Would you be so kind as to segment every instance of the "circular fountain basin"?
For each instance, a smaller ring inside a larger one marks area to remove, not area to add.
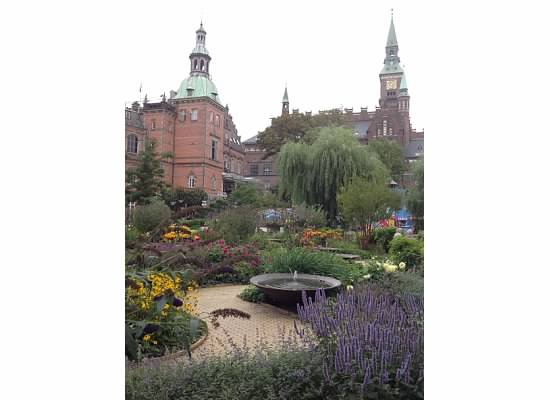
[[[341,285],[340,281],[334,278],[324,276],[307,274],[298,274],[296,278],[291,273],[271,273],[254,276],[250,279],[250,283],[257,287],[273,302],[277,304],[294,305],[302,302],[302,291],[306,291],[307,297],[314,297],[316,289],[324,289],[327,294],[329,294]]]

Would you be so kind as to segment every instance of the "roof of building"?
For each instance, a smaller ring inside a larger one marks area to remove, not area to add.
[[[400,73],[404,73],[404,71],[400,65],[399,63],[391,63],[389,64],[385,64],[380,74],[385,74]]]
[[[394,46],[398,46],[395,30],[393,20],[393,16],[392,14],[391,20],[390,27],[387,39],[386,47]]]
[[[402,76],[401,75],[400,90],[406,90],[408,89],[407,86],[405,74],[404,72]]]
[[[257,139],[258,135],[256,135],[248,139],[241,143],[244,144],[255,144],[257,143]]]
[[[182,82],[175,97],[176,99],[187,98],[208,97],[216,101],[221,105],[221,100],[218,94],[218,91],[214,83],[206,76],[201,74],[202,75],[192,75],[182,81]],[[187,91],[191,88],[191,92]]]
[[[284,96],[283,97],[283,101],[281,102],[286,103],[288,103],[289,102],[287,90],[287,87],[285,86]]]
[[[409,143],[407,144],[406,145],[404,149],[405,157],[409,158],[413,157],[417,157],[422,154],[424,153],[424,139],[422,138],[414,138],[416,139],[411,139]]]

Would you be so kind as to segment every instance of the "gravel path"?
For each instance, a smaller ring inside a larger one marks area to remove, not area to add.
[[[198,306],[199,312],[207,312],[222,308],[234,308],[250,314],[250,319],[231,318],[219,319],[220,326],[215,328],[209,323],[209,334],[203,344],[193,351],[193,356],[197,358],[214,354],[223,354],[230,350],[232,346],[231,342],[240,347],[246,344],[251,349],[262,342],[271,347],[277,347],[281,342],[281,336],[287,336],[294,331],[294,321],[297,320],[297,315],[281,310],[269,305],[246,302],[236,297],[247,285],[228,285],[206,288],[200,288],[198,292]]]

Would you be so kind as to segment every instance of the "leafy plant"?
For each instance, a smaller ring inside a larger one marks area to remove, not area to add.
[[[313,206],[308,206],[304,204],[300,204],[294,208],[294,221],[293,221],[296,226],[314,228],[319,228],[323,227],[327,225],[326,215],[319,207]]]
[[[173,209],[184,207],[201,206],[203,201],[208,200],[208,194],[203,190],[198,188],[190,189],[176,188],[175,190],[171,189],[165,189],[162,193],[162,197],[165,202],[169,206]]]
[[[388,227],[386,228],[380,228],[374,229],[373,239],[377,245],[384,249],[384,251],[388,252],[390,243],[394,236],[396,232],[396,227]]]
[[[423,261],[423,243],[421,240],[410,238],[403,236],[397,236],[390,242],[389,256],[395,263],[404,262],[409,267],[422,265]]]
[[[214,225],[214,229],[221,233],[226,241],[232,243],[237,243],[245,240],[252,236],[256,230],[257,214],[254,208],[245,206],[224,210]]]
[[[138,156],[138,164],[136,169],[128,170],[126,174],[126,195],[127,201],[137,202],[140,204],[147,204],[151,202],[153,198],[159,195],[164,185],[163,179],[164,173],[161,163],[163,158],[169,158],[168,154],[159,155],[156,151],[156,141],[146,139],[144,149]]]
[[[265,302],[265,296],[263,292],[255,286],[250,286],[243,289],[243,291],[237,296],[243,300],[248,302],[259,303]]]
[[[161,227],[167,223],[171,215],[171,210],[162,202],[156,201],[150,204],[137,207],[134,212],[133,217],[133,223],[136,229],[141,233],[146,233]]]
[[[363,248],[366,248],[372,235],[374,224],[382,219],[386,218],[391,214],[391,210],[399,208],[400,202],[400,196],[396,193],[390,190],[385,182],[370,180],[363,178],[355,178],[345,186],[338,196],[338,200],[341,206],[343,216],[348,222],[358,224],[360,228],[361,236],[361,244]]]
[[[289,250],[283,248],[274,250],[270,252],[265,264],[261,268],[267,273],[285,273],[297,271],[298,273],[315,274],[337,278],[345,284],[353,283],[356,270],[362,270],[362,267],[357,264],[350,264],[334,254],[311,250],[299,247],[296,247]]]

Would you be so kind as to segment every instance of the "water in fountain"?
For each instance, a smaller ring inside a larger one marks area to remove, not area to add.
[[[327,288],[332,286],[331,284],[322,280],[302,278],[298,278],[296,274],[291,278],[276,278],[268,280],[262,282],[264,286],[269,287],[281,289],[292,290],[311,290],[319,288]]]

